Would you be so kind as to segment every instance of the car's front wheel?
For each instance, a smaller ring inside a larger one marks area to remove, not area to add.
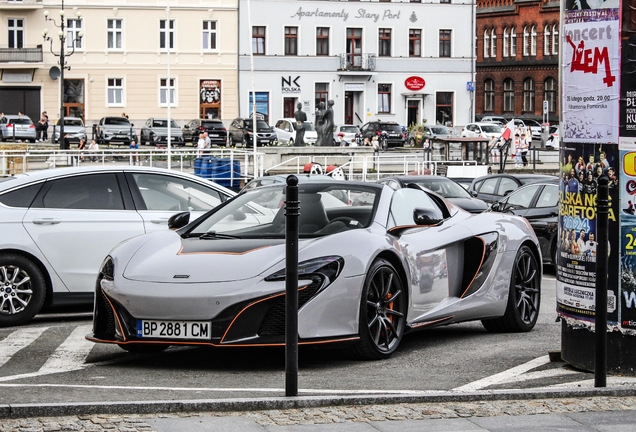
[[[359,314],[359,331],[360,339],[357,344],[351,347],[351,353],[356,357],[371,360],[387,359],[398,347],[404,333],[406,316],[407,303],[406,294],[403,288],[401,279],[393,265],[385,259],[377,259],[368,271],[362,292]]]
[[[20,255],[9,253],[2,253],[0,257],[0,327],[22,325],[31,320],[40,310],[44,302],[46,292],[44,276],[38,267],[31,260]]]
[[[491,332],[526,332],[532,330],[538,319],[540,303],[540,283],[541,285],[539,266],[535,256],[528,246],[523,245],[518,251],[513,266],[506,310],[502,317],[494,319],[482,320],[484,327]]]

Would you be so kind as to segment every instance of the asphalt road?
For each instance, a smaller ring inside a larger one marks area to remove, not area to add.
[[[280,397],[285,395],[285,349],[203,348],[171,348],[159,354],[130,354],[115,346],[91,343],[83,338],[91,329],[91,313],[41,314],[27,326],[0,329],[0,402],[12,404],[179,400]],[[301,395],[384,395],[439,391],[465,392],[478,390],[553,386],[592,379],[594,375],[571,370],[562,362],[549,362],[547,353],[560,350],[561,323],[556,322],[554,271],[548,267],[544,276],[540,318],[533,331],[525,334],[493,334],[486,332],[479,322],[456,324],[406,335],[398,351],[389,360],[370,362],[351,360],[337,350],[301,349],[299,357],[299,389]]]

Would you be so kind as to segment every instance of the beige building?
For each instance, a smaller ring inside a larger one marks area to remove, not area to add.
[[[0,112],[12,115],[22,110],[36,122],[41,111],[46,110],[51,120],[58,119],[60,110],[60,11],[64,8],[66,70],[64,70],[64,96],[65,116],[82,116],[89,125],[105,116],[121,115],[124,111],[138,128],[148,117],[167,117],[170,102],[170,116],[181,124],[191,119],[202,117],[214,117],[230,120],[238,115],[238,30],[238,0],[125,0],[103,1],[73,0],[62,3],[48,0],[0,0]],[[51,41],[45,41],[42,33],[46,28]]]

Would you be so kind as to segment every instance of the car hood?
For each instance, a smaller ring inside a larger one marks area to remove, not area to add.
[[[125,265],[122,276],[127,279],[142,282],[167,283],[206,283],[244,280],[256,277],[282,260],[285,255],[285,239],[214,239],[182,238],[174,231],[156,233],[145,236],[145,240]]]
[[[472,198],[446,198],[451,202],[457,206],[471,213],[481,213],[489,208],[487,203],[480,199]]]

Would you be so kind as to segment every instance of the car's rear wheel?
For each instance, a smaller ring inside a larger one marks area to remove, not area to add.
[[[294,139],[292,138],[290,138],[289,143],[290,146],[294,146]]]
[[[29,259],[17,254],[5,253],[0,255],[0,327],[22,325],[31,320],[40,310],[44,302],[46,292],[44,276],[38,267]]]
[[[518,251],[513,266],[506,311],[502,317],[494,319],[482,320],[484,327],[491,332],[526,332],[531,330],[537,322],[540,304],[540,272],[536,258],[528,246],[523,245]]]
[[[363,287],[359,312],[359,329],[360,339],[357,344],[351,347],[350,352],[356,357],[371,360],[387,359],[398,347],[404,333],[407,303],[406,294],[403,288],[401,280],[396,270],[391,263],[384,259],[377,259],[370,268]]]

